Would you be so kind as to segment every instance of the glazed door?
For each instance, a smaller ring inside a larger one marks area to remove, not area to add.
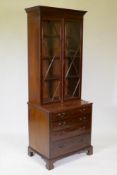
[[[57,20],[51,20],[47,19],[49,20],[43,20],[42,25],[42,78],[42,103],[47,103],[61,101],[61,78],[62,80],[61,69],[61,21]]]
[[[69,99],[80,98],[81,92],[81,56],[81,49],[82,42],[81,44],[82,38],[82,23],[77,21],[65,21],[65,49],[64,60],[65,64],[64,69],[64,98],[65,100]]]

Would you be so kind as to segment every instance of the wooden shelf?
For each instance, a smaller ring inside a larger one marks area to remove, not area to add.
[[[60,38],[60,35],[43,35],[43,38],[52,38],[50,39],[55,38]]]
[[[80,56],[66,56],[65,59],[69,59],[72,60],[74,58],[80,58]]]
[[[80,77],[78,76],[80,75],[73,75],[65,77],[67,79],[74,79],[75,77],[75,79]]]
[[[51,61],[52,60],[54,56],[49,56],[51,57],[47,56],[49,57],[43,57],[42,60],[46,60]],[[53,59],[55,60],[59,60],[61,58],[57,56]]]
[[[45,81],[51,81],[60,80],[60,77],[58,76],[51,76],[53,77],[48,77],[44,79],[43,77],[44,82]]]

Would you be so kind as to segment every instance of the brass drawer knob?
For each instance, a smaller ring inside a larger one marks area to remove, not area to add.
[[[58,124],[59,126],[66,125],[66,121],[62,121],[64,122],[59,122]]]
[[[63,147],[66,145],[62,144],[57,147],[61,148],[65,148]]]
[[[67,114],[64,112],[63,113],[59,113],[56,115],[62,118]]]
[[[60,126],[63,124],[60,122],[57,124]]]
[[[61,116],[61,113],[56,114],[59,116]]]
[[[85,126],[82,126],[80,129],[83,130],[81,129],[85,129]]]

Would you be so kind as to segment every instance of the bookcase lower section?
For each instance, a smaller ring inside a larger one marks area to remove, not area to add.
[[[54,168],[53,163],[57,160],[62,158],[63,157],[71,155],[77,152],[87,152],[88,155],[91,155],[93,152],[93,148],[91,145],[91,134],[92,112],[92,105],[91,103],[85,104],[79,104],[79,102],[78,102],[74,104],[70,104],[70,109],[68,103],[63,104],[61,108],[60,104],[56,105],[53,110],[52,106],[38,106],[30,104],[29,105],[29,140],[28,155],[33,157],[34,153],[36,153],[40,155],[45,159],[46,163],[46,169],[50,169]],[[60,108],[58,111],[58,107]]]

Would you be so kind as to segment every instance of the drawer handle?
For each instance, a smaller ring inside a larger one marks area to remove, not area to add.
[[[86,117],[84,117],[84,120],[86,120]]]
[[[63,114],[59,113],[56,115],[60,116]]]
[[[62,121],[64,122],[59,122],[58,124],[59,126],[64,125],[66,125],[66,121]]]
[[[81,116],[80,118],[80,122],[82,120]]]
[[[66,114],[64,111],[63,113],[59,113],[56,115],[61,116],[65,116]]]
[[[84,126],[80,128],[81,130],[86,128],[84,127],[86,126]]]

